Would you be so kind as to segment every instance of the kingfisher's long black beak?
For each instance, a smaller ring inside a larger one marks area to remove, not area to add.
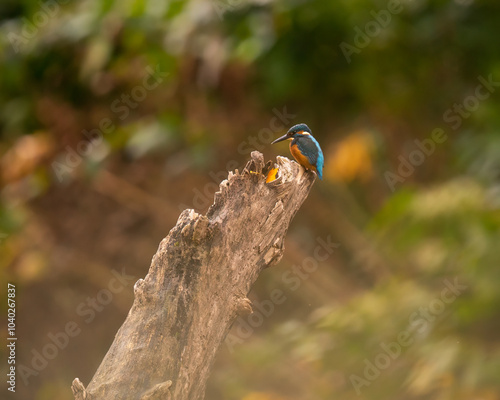
[[[288,134],[286,134],[281,137],[273,141],[271,144],[273,144],[283,141],[287,139],[288,139],[290,138],[286,135]]]

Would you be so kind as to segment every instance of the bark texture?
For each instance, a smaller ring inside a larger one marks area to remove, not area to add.
[[[137,281],[134,287],[135,300],[125,321],[117,333],[113,343],[87,388],[76,378],[71,386],[76,400],[147,400],[160,399],[193,400],[203,399],[207,380],[216,352],[238,315],[251,312],[251,304],[246,296],[262,270],[280,260],[284,250],[284,238],[291,220],[307,196],[315,180],[315,175],[286,158],[278,157],[279,174],[277,180],[266,183],[266,174],[272,163],[265,165],[262,153],[253,152],[250,160],[242,172],[229,173],[229,177],[221,183],[213,204],[205,216],[187,209],[181,213],[176,225],[162,241],[145,278]]]

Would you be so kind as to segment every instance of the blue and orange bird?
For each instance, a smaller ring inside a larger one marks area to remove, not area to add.
[[[324,157],[320,146],[316,139],[313,137],[310,129],[306,124],[302,123],[291,127],[285,135],[273,141],[272,144],[274,144],[286,140],[291,140],[290,145],[290,151],[296,161],[306,169],[315,171],[320,179],[322,179],[324,163]]]

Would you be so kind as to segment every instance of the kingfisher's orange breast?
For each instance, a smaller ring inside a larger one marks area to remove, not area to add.
[[[317,171],[315,166],[310,163],[307,157],[302,154],[298,148],[297,144],[292,145],[292,141],[290,144],[290,151],[292,155],[296,160],[297,162],[306,168],[315,171]]]

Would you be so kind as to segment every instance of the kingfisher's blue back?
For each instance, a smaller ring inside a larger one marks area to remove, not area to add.
[[[291,151],[294,156],[299,163],[308,169],[312,169],[316,171],[321,180],[323,176],[324,160],[323,153],[319,144],[313,136],[309,134],[310,135],[305,135],[297,136],[293,139],[290,145]],[[291,149],[296,146],[302,157],[298,157],[293,153],[297,153]],[[307,158],[307,162],[304,162],[303,157]]]

